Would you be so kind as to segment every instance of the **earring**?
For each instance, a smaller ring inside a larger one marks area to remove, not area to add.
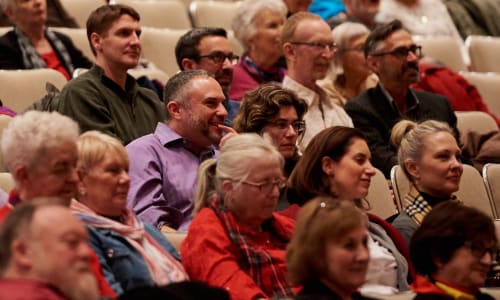
[[[82,187],[80,188],[79,188],[78,192],[80,196],[85,196],[86,194],[86,189]]]

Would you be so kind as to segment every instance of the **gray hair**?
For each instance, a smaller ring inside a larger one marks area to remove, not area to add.
[[[406,160],[410,159],[416,162],[420,161],[425,146],[424,139],[429,136],[439,132],[447,132],[453,136],[453,131],[447,123],[433,120],[428,120],[418,124],[412,121],[406,120],[402,120],[395,124],[391,132],[391,143],[398,148],[398,162],[400,166],[410,180],[412,178],[404,165]]]
[[[10,172],[13,172],[16,166],[23,165],[31,169],[39,163],[43,161],[44,151],[48,148],[65,141],[76,143],[80,132],[78,124],[70,118],[57,112],[28,111],[27,113],[15,116],[3,132],[1,147],[5,165]]]
[[[223,195],[221,183],[222,179],[229,179],[240,182],[246,179],[249,175],[249,169],[256,161],[263,158],[272,159],[280,163],[282,169],[284,165],[284,159],[275,146],[258,135],[253,133],[242,133],[228,139],[222,147],[219,158],[205,160],[200,166],[198,176],[198,185],[195,198],[195,213],[205,207],[210,206],[209,197],[215,193]]]
[[[357,38],[363,35],[367,35],[371,32],[366,26],[360,23],[350,22],[345,22],[335,27],[332,31],[333,39],[339,50],[336,55],[334,55],[331,66],[334,73],[337,74],[342,74],[343,70],[341,58],[342,55],[337,54],[342,53],[342,49],[348,47],[352,40]]]
[[[262,11],[267,10],[280,13],[285,18],[288,10],[282,0],[244,0],[239,6],[232,20],[232,29],[236,38],[240,41],[245,50],[248,50],[248,42],[251,37],[253,37],[256,32],[254,21],[255,16]]]
[[[195,70],[187,70],[179,72],[169,79],[164,87],[163,98],[165,105],[172,101],[174,101],[183,105],[187,104],[187,98],[186,92],[190,82],[195,78],[200,77],[209,77],[214,78],[212,74],[206,71],[201,69]],[[166,119],[169,120],[171,119],[168,109],[166,109]]]

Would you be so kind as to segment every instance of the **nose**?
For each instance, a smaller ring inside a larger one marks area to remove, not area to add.
[[[120,177],[120,183],[125,184],[131,183],[130,182],[130,177],[127,171],[128,170],[123,170]]]
[[[375,175],[376,174],[376,170],[375,169],[371,163],[371,162],[368,161],[367,164],[366,171],[365,169],[366,174],[370,176],[371,177]]]
[[[224,69],[233,69],[234,66],[231,59],[229,57],[225,57],[223,62],[222,67]]]
[[[411,51],[409,51],[407,56],[407,60],[410,61],[418,61],[419,59],[420,58],[416,55],[417,54]]]
[[[359,248],[358,246],[357,260],[360,261],[366,262],[369,261],[370,256],[369,253],[368,246],[364,244],[362,246],[361,244]]]
[[[78,174],[77,172],[77,168],[75,167],[73,167],[69,172],[67,179],[68,182],[76,184],[79,180]]]
[[[79,257],[90,262],[92,251],[90,246],[87,241],[88,240],[85,240],[81,242],[79,247],[77,248],[76,252],[78,256]]]
[[[286,133],[285,133],[287,137],[293,137],[298,135],[298,133],[296,129],[294,128],[292,124],[289,124],[288,129],[287,127]]]
[[[486,265],[490,266],[492,262],[493,258],[492,259],[492,254],[488,251],[486,251],[484,255],[481,257],[480,262],[481,263],[485,265]]]
[[[226,118],[228,113],[224,105],[225,100],[224,100],[220,102],[217,108],[216,113],[219,116],[224,118],[224,119]]]

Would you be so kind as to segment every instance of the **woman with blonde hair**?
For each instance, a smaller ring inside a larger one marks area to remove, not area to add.
[[[391,141],[398,149],[398,157],[399,165],[411,183],[410,189],[404,200],[405,208],[392,223],[394,227],[400,231],[408,245],[411,237],[421,223],[423,219],[436,204],[457,198],[452,194],[458,190],[463,169],[461,161],[461,151],[450,127],[445,123],[432,120],[425,121],[419,124],[406,120],[402,120],[393,127],[391,134]]]
[[[120,295],[129,290],[140,287],[158,285],[162,285],[189,279],[181,264],[177,261],[178,253],[156,228],[139,220],[131,210],[126,207],[126,200],[130,185],[130,178],[128,174],[129,160],[124,146],[118,139],[97,131],[89,131],[82,134],[77,142],[78,150],[78,161],[77,166],[79,178],[77,200],[72,201],[71,208],[88,228],[90,244],[98,256],[105,278],[116,293]]]
[[[274,146],[256,134],[238,134],[228,139],[222,147],[219,158],[206,160],[200,165],[195,203],[196,214],[190,226],[187,236],[181,246],[182,262],[192,280],[202,281],[211,285],[224,288],[230,292],[232,299],[245,300],[293,297],[294,291],[287,278],[285,258],[285,248],[291,237],[295,221],[274,212],[281,190],[285,184],[282,171],[284,159]]]
[[[320,196],[309,201],[300,211],[297,220],[296,228],[286,254],[288,270],[291,281],[304,287],[295,299],[299,300],[328,299],[354,300],[371,299],[360,295],[358,289],[365,281],[368,268],[369,256],[368,241],[369,237],[368,228],[369,221],[365,213],[354,205],[353,201],[345,200],[340,200],[325,196]]]

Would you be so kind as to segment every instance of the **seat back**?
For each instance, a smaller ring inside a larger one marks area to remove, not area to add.
[[[383,174],[380,170],[376,169],[376,174],[372,177],[370,186],[368,194],[366,199],[369,203],[371,208],[370,212],[384,219],[385,219],[397,213],[397,210],[393,202],[391,194],[388,183]]]
[[[465,111],[463,112],[455,112],[457,119],[457,127],[461,135],[464,136],[469,131],[474,131],[480,134],[487,133],[498,129],[498,125],[492,117],[486,113],[478,111]]]
[[[490,198],[490,202],[496,219],[500,219],[500,164],[489,163],[483,166],[483,177],[485,186],[487,191]]]
[[[480,36],[475,36],[474,35],[467,37],[465,43],[469,54],[470,60],[470,70],[477,72],[500,72],[500,64],[498,64],[498,54],[500,51],[500,37]]]
[[[172,76],[180,70],[176,62],[175,55],[175,46],[178,40],[187,30],[162,29],[152,28],[144,28],[141,36],[142,52],[143,57],[151,61],[161,70],[169,76]]]
[[[414,36],[415,43],[421,45],[423,54],[431,57],[443,63],[451,69],[456,72],[463,70],[468,70],[462,54],[461,50],[463,46],[454,38],[450,36],[430,36],[426,37],[420,36]]]
[[[60,90],[61,90],[67,81],[65,77],[59,72],[52,69],[33,69],[29,70],[0,70],[0,98],[4,105],[19,113],[23,111],[29,106],[40,99],[47,94],[46,87],[47,82],[51,83]]]
[[[398,164],[392,167],[390,174],[390,178],[394,196],[396,204],[398,211],[404,210],[404,204],[403,202],[404,198],[409,191],[410,186],[410,182],[402,169]]]
[[[107,3],[107,1],[103,0],[61,0],[61,3],[70,16],[74,18],[80,28],[86,28],[86,23],[89,16],[91,12],[92,12],[97,8]]]
[[[0,172],[0,188],[4,191],[8,193],[15,187],[15,182],[12,176],[9,172]]]
[[[116,0],[116,3],[128,5],[134,8],[141,15],[141,26],[146,27],[180,29],[191,29],[191,23],[189,17],[187,8],[183,2],[179,0]]]
[[[476,208],[493,217],[494,213],[491,205],[489,196],[480,173],[472,166],[464,164],[462,177],[461,177],[459,190],[454,194],[465,204]],[[398,202],[403,210],[407,204],[403,201],[409,190],[410,183],[403,171],[399,166],[394,166],[391,171],[391,182],[393,186],[394,193]]]
[[[236,2],[220,1],[192,1],[189,7],[189,10],[194,27],[221,27],[227,30],[231,30],[232,20],[241,1]]]
[[[87,36],[85,28],[76,28],[56,27],[52,27],[51,30],[59,32],[64,34],[70,37],[74,45],[91,61],[95,61],[95,58],[90,46]]]
[[[463,77],[467,79],[467,81],[476,87],[480,94],[484,102],[487,106],[490,112],[500,117],[500,74],[496,73],[465,72],[459,72]]]

